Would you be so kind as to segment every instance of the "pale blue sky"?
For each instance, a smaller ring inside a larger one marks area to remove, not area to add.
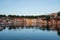
[[[60,11],[60,0],[0,0],[0,14],[4,14],[9,15],[9,14],[16,15],[42,15],[45,14],[43,15],[48,14],[53,12],[57,12]]]

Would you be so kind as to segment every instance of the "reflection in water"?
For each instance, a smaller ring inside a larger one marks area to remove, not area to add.
[[[14,25],[10,25],[6,26],[8,25],[2,25],[4,24],[1,25],[0,23],[0,31],[2,31],[6,28],[10,29],[8,30],[15,29],[20,29],[18,28],[25,29],[23,28],[28,29],[32,28],[33,30],[33,28],[41,30],[53,31],[57,31],[57,33],[60,37],[60,25],[56,24],[58,25],[47,25],[49,24],[45,25],[39,25],[41,26],[36,25],[38,26],[35,25],[31,26],[33,25],[25,26],[23,23],[23,26],[19,26],[18,24],[18,26]]]
[[[23,28],[28,29],[34,29],[35,28],[36,29],[46,31],[44,30],[51,31],[56,31],[59,36],[60,36],[60,19],[55,20],[57,19],[49,19],[49,20],[38,18],[13,18],[15,19],[11,18],[13,19],[9,18],[11,19],[5,18],[7,19],[0,19],[0,31],[2,31],[7,28],[9,29],[7,30],[16,29],[25,29]],[[58,20],[58,21],[57,22],[57,20]]]

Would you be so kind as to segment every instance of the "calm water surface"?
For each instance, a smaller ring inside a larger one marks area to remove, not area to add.
[[[60,32],[59,30],[55,30],[54,28],[54,30],[50,30],[48,27],[48,29],[45,27],[40,28],[42,27],[34,27],[28,26],[30,27],[25,27],[21,26],[23,27],[16,27],[18,28],[14,27],[0,27],[0,40],[60,40],[60,34],[59,36]]]

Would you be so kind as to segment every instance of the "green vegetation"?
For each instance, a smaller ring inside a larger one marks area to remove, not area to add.
[[[43,15],[35,16],[31,15],[33,16],[25,16],[21,15],[23,16],[15,15],[7,15],[9,16],[4,15],[0,15],[0,19],[1,17],[5,17],[16,18],[43,18],[50,19],[51,17],[55,17],[53,16],[47,15]],[[60,12],[58,12],[57,14],[58,18],[60,16]]]
[[[58,12],[57,15],[60,16],[60,12]]]
[[[0,15],[0,17],[6,17],[6,15]]]

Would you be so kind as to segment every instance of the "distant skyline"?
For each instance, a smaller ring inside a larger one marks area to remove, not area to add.
[[[9,15],[45,15],[55,12],[59,12],[60,10],[60,0],[0,0],[0,14]]]

